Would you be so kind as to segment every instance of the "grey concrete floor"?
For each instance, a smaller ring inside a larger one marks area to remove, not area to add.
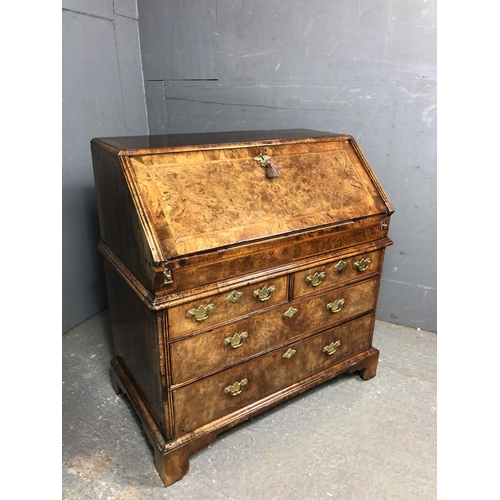
[[[271,499],[403,500],[428,500],[437,498],[436,334],[376,321],[373,345],[381,351],[377,377],[364,382],[357,374],[341,376],[301,395],[220,435],[213,444],[191,456],[189,473],[181,480],[165,489],[155,469],[152,450],[125,395],[115,395],[109,380],[109,362],[112,356],[112,342],[107,309],[70,331],[63,337],[62,498],[67,500],[104,499],[134,500],[155,499],[225,499],[242,500]]]

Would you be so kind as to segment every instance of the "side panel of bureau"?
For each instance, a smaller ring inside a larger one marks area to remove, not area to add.
[[[101,240],[106,244],[146,288],[153,291],[154,285],[153,259],[149,244],[144,235],[144,230],[140,221],[123,172],[119,157],[107,151],[96,144],[92,144],[92,151],[94,174]]]
[[[164,436],[169,433],[166,430],[166,420],[164,404],[162,398],[163,391],[162,386],[166,375],[163,368],[165,366],[163,349],[159,349],[162,344],[162,314],[148,309],[129,285],[116,271],[110,263],[104,261],[109,303],[109,307],[115,355],[119,358],[122,365],[126,368],[128,375],[149,411]]]

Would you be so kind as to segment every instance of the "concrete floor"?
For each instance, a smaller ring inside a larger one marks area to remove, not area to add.
[[[220,435],[213,444],[190,456],[190,471],[183,479],[167,488],[163,486],[154,466],[152,450],[126,396],[115,394],[109,381],[109,362],[112,356],[112,343],[107,309],[72,330],[63,337],[62,498],[67,500],[106,499],[129,500],[162,499],[305,500],[310,499],[365,500],[428,500],[437,498],[436,420],[436,334],[377,321],[373,345],[381,351],[377,377],[365,382],[356,374],[342,376],[293,399]]]

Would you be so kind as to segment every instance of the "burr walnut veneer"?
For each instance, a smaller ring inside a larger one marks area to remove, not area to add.
[[[154,449],[156,466],[165,486],[174,483],[188,471],[188,456],[214,440],[216,435],[259,413],[340,374],[358,371],[365,380],[375,376],[379,352],[371,344],[385,248],[392,243],[387,234],[393,208],[353,137],[309,130],[279,130],[93,139],[91,143],[101,236],[99,246],[104,262],[115,351],[111,372],[113,387],[128,396]]]

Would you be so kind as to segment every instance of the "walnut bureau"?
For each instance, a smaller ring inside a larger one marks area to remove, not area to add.
[[[100,229],[99,251],[103,255],[115,352],[110,366],[113,388],[126,394],[135,409],[154,450],[156,467],[166,487],[182,478],[189,468],[189,455],[213,441],[218,434],[286,400],[340,374],[358,372],[364,380],[375,376],[379,352],[371,345],[385,248],[392,243],[387,234],[393,207],[352,136],[303,129],[125,137],[93,139],[91,145]]]

